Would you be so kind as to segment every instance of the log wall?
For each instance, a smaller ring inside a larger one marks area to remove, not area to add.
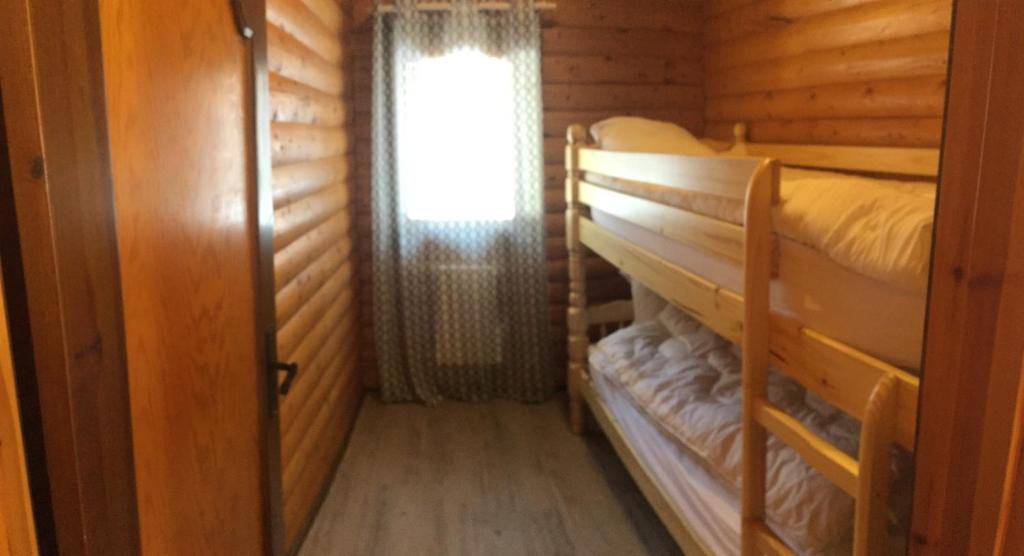
[[[568,257],[565,244],[564,153],[566,128],[573,123],[589,124],[614,115],[636,115],[677,122],[700,134],[703,126],[702,14],[700,0],[558,0],[556,10],[542,14],[542,69],[544,116],[545,201],[552,330],[555,363],[561,370],[566,361],[565,322],[568,294]],[[370,129],[372,26],[369,6],[363,5],[354,16],[360,23],[351,45],[355,56],[354,107],[356,133],[355,160],[357,223],[361,238],[371,238],[370,205]],[[588,292],[593,303],[628,295],[628,288],[615,269],[594,256],[588,263]],[[365,323],[372,321],[370,240],[358,242],[361,287],[367,292],[359,297]],[[366,384],[376,385],[372,326],[361,327]]]
[[[751,140],[761,142],[939,147],[945,102],[947,58],[952,0],[708,0],[705,7],[704,37],[706,103],[705,107],[706,135],[729,140],[733,122],[748,121]]]
[[[350,15],[336,0],[267,0],[274,203],[275,209],[274,256],[279,359],[298,362],[300,370],[289,394],[280,400],[281,463],[286,544],[290,547],[299,539],[331,478],[360,401],[361,383],[357,368],[356,287],[354,269],[350,129],[352,122],[345,72],[349,67],[343,35]]]

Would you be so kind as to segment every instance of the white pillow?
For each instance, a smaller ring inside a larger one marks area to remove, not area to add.
[[[665,306],[668,303],[662,298],[635,279],[630,279],[631,290],[634,315],[634,321],[640,322],[645,321],[652,321],[658,318],[658,315]]]
[[[613,117],[591,125],[590,132],[598,147],[605,150],[632,152],[640,152],[697,156],[712,156],[716,154],[714,150],[703,144],[684,128],[675,124],[636,117]]]
[[[658,315],[657,318],[662,325],[672,336],[679,337],[685,337],[693,334],[699,331],[701,327],[700,322],[695,319],[671,304],[667,304]]]

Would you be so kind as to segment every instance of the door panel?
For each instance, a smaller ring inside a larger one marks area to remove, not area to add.
[[[264,457],[266,420],[266,383],[262,363],[262,339],[258,331],[258,250],[252,90],[253,86],[249,43],[239,35],[229,1],[182,2],[174,0],[127,2],[101,1],[101,18],[113,176],[115,188],[142,551],[151,554],[259,554],[268,551]]]

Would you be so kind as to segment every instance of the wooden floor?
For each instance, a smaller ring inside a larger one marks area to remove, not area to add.
[[[569,432],[560,400],[532,406],[499,401],[485,404],[447,404],[433,408],[416,405],[384,405],[368,396],[331,489],[299,556],[344,555],[515,555],[583,554],[606,555],[680,554],[672,540],[629,477],[606,440],[596,432],[580,439]]]

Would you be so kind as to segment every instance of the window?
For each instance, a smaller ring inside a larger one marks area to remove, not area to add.
[[[397,116],[398,178],[402,210],[411,220],[449,222],[512,220],[516,215],[515,192],[516,176],[515,113],[512,63],[506,60],[489,56],[476,49],[463,49],[441,56],[422,59],[412,65],[402,86],[406,101],[400,104]]]

